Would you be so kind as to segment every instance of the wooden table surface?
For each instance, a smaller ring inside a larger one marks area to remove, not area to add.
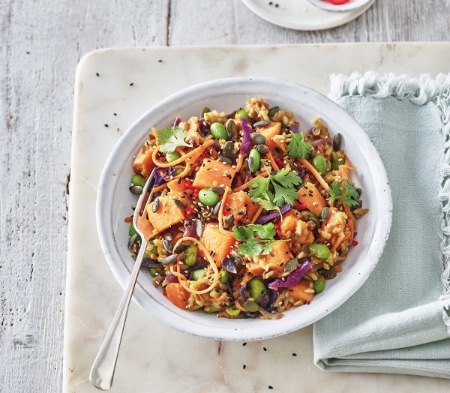
[[[73,85],[75,68],[81,56],[94,49],[108,47],[252,44],[271,44],[376,41],[448,41],[450,28],[450,0],[380,0],[365,14],[344,26],[321,32],[299,32],[274,26],[253,15],[239,0],[133,0],[123,1],[53,0],[1,0],[0,5],[0,180],[0,319],[0,392],[61,392],[65,271],[67,227],[68,187],[70,179],[70,144],[72,127]]]

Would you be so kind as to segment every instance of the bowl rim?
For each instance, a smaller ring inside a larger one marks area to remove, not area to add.
[[[342,108],[323,94],[301,84],[273,77],[246,76],[215,79],[189,86],[166,97],[143,114],[128,128],[110,152],[100,177],[96,202],[96,216],[97,230],[101,247],[106,260],[115,278],[123,289],[127,287],[130,275],[124,275],[120,265],[114,262],[117,258],[125,265],[120,255],[112,252],[115,237],[111,225],[112,208],[105,212],[104,206],[108,205],[107,200],[113,200],[114,190],[109,179],[111,175],[121,171],[118,167],[116,158],[124,146],[128,145],[135,129],[149,128],[151,124],[151,119],[172,103],[218,87],[233,86],[241,86],[247,84],[263,84],[297,90],[302,93],[312,95],[321,100],[327,101],[344,120],[351,123],[358,129],[359,135],[365,142],[365,150],[372,160],[369,169],[372,177],[376,173],[377,185],[383,187],[375,187],[377,206],[377,221],[374,227],[374,233],[365,260],[366,264],[360,264],[359,280],[355,280],[346,289],[329,301],[328,306],[311,318],[302,318],[299,322],[286,324],[270,324],[262,333],[256,329],[246,329],[242,332],[237,329],[207,327],[185,318],[168,309],[153,299],[148,297],[138,281],[134,290],[133,299],[141,307],[165,324],[177,330],[196,336],[218,340],[239,341],[244,340],[248,341],[266,339],[283,335],[310,325],[327,315],[340,306],[362,286],[377,264],[389,236],[392,220],[392,197],[386,171],[379,154],[375,147],[361,126]],[[112,236],[108,236],[108,232],[112,232]]]

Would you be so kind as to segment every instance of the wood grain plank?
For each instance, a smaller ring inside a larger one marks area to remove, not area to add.
[[[0,164],[0,242],[0,309],[1,315],[0,338],[0,392],[61,392],[63,329],[63,311],[67,224],[67,201],[73,97],[73,75],[81,55],[93,49],[106,46],[127,46],[140,44],[165,45],[167,26],[167,0],[133,2],[47,1],[6,1],[1,2],[0,21],[1,36],[0,53],[0,119],[1,125]]]

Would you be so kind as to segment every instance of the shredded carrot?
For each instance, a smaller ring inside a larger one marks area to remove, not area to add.
[[[210,251],[198,240],[194,238],[190,237],[182,237],[175,243],[174,248],[175,248],[180,244],[186,241],[190,241],[195,243],[202,252],[208,261],[211,268],[214,274],[213,281],[209,287],[205,289],[201,290],[195,290],[190,288],[186,283],[187,279],[180,271],[180,266],[177,262],[177,270],[175,271],[172,264],[170,268],[171,273],[175,275],[179,280],[179,282],[184,289],[193,294],[204,294],[209,292],[216,287],[219,282],[220,278],[218,268],[214,260],[210,255]]]
[[[233,192],[237,192],[242,191],[248,188],[252,180],[254,180],[254,177],[253,179],[249,181],[234,189]],[[268,172],[264,172],[257,176],[266,177],[270,174]]]
[[[277,163],[276,163],[271,151],[269,150],[266,154],[266,155],[269,160],[272,167],[275,171],[279,171],[280,168],[278,167]]]
[[[237,307],[240,311],[247,312],[247,310],[243,307],[239,301],[239,300],[236,299],[235,301],[236,309]]]
[[[263,208],[264,207],[260,206],[254,215],[251,221],[251,224],[254,224],[259,217],[263,209]]]
[[[343,267],[340,265],[335,265],[334,268],[335,271],[338,272],[338,273],[343,271]]]
[[[234,237],[233,233],[229,231],[226,231],[223,227],[223,212],[224,206],[226,202],[226,198],[230,190],[230,188],[229,187],[225,187],[225,189],[224,193],[222,197],[221,203],[218,215],[218,225],[219,231],[223,234],[227,236]]]
[[[327,183],[319,173],[314,167],[311,163],[304,158],[300,158],[301,163],[307,168],[322,186],[327,192],[329,190],[329,186]]]
[[[347,224],[350,231],[349,240],[349,242],[352,242],[354,237],[355,223],[355,219],[349,207],[345,204],[344,205],[344,210],[348,218],[348,222]]]
[[[243,162],[243,155],[241,154],[240,153],[236,163],[236,167],[233,177],[239,172],[242,166]]]
[[[285,136],[279,135],[277,135],[273,137],[272,138],[273,143],[277,145],[283,152],[286,156],[287,152],[286,144],[285,140]]]
[[[203,152],[203,151],[214,143],[214,140],[211,139],[206,141],[202,145],[194,149],[188,153],[179,158],[178,159],[171,162],[164,162],[158,161],[157,157],[160,147],[156,146],[152,153],[152,157],[153,163],[160,167],[172,167],[181,163],[185,161],[187,158],[192,157],[196,155],[196,160],[201,155],[197,153]],[[191,163],[193,163],[192,160]]]
[[[333,245],[332,247],[332,251],[335,252],[339,247],[344,240],[345,240],[346,237],[342,232],[339,237]]]

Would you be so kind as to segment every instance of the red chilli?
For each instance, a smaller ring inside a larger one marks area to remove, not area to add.
[[[295,208],[300,211],[304,210],[308,209],[307,208],[306,204],[300,202],[296,202],[294,205]]]
[[[355,247],[360,243],[356,240],[353,240],[351,244],[354,248]]]

